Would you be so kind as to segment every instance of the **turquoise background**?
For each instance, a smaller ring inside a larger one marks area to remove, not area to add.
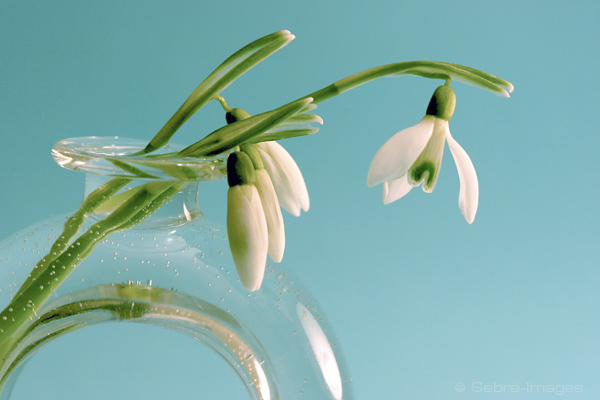
[[[255,113],[271,109],[358,71],[386,63],[423,59],[459,63],[497,75],[516,85],[509,100],[455,82],[458,104],[449,128],[474,161],[480,183],[480,206],[474,225],[467,225],[457,207],[458,177],[448,150],[434,194],[415,190],[394,204],[383,206],[380,187],[366,188],[367,169],[375,152],[392,134],[419,121],[438,82],[414,77],[382,79],[320,104],[317,112],[326,121],[319,134],[283,142],[302,170],[311,196],[311,210],[297,219],[286,214],[287,246],[284,262],[292,267],[319,300],[343,343],[357,399],[411,399],[600,398],[599,127],[600,3],[596,1],[336,1],[267,2],[147,1],[3,1],[0,5],[0,168],[3,177],[0,201],[0,236],[4,237],[47,216],[75,209],[81,199],[83,176],[57,167],[49,154],[54,142],[70,136],[117,135],[149,140],[189,94],[227,56],[250,41],[279,29],[290,29],[297,37],[293,43],[239,79],[223,93],[230,105]],[[120,327],[122,335],[104,326],[70,334],[66,342],[50,344],[27,366],[13,398],[74,399],[247,398],[241,382],[216,355],[190,345],[188,338],[165,332],[164,340],[149,342],[132,327]],[[189,144],[224,123],[218,104],[209,104],[176,135],[174,142]],[[225,222],[225,182],[212,193],[200,193],[207,217]],[[530,385],[552,386],[556,393],[509,393],[505,385]],[[200,363],[214,362],[213,376],[194,374]],[[558,394],[562,385],[579,385],[583,392]],[[89,348],[90,339],[103,348],[101,353]],[[145,367],[132,370],[141,358]],[[66,374],[75,383],[66,387]]]

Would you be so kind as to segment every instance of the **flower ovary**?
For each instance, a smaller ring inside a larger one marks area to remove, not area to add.
[[[456,96],[452,88],[448,85],[442,85],[435,90],[426,111],[426,115],[432,115],[438,118],[448,121],[452,118],[456,104]]]
[[[253,164],[249,156],[242,152],[234,152],[228,156],[227,165],[227,178],[229,187],[247,184],[253,185],[255,181],[255,172]]]

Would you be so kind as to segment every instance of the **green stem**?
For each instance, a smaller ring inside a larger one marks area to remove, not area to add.
[[[65,223],[63,231],[53,245],[47,255],[42,258],[36,265],[15,296],[20,295],[23,291],[36,281],[40,274],[60,255],[69,248],[69,242],[79,231],[84,221],[86,216],[92,213],[106,201],[128,183],[132,180],[131,179],[115,178],[99,187],[87,196],[78,209],[73,215],[69,217]]]
[[[312,97],[315,104],[324,101],[370,81],[383,77],[406,75],[420,76],[425,78],[446,80],[453,79],[485,89],[499,95],[508,97],[513,87],[509,82],[481,71],[461,65],[441,62],[427,61],[412,61],[389,64],[373,68],[351,75],[336,82],[326,87],[307,95],[301,98]]]
[[[0,314],[0,359],[4,361],[12,348],[19,342],[23,332],[31,322],[37,319],[36,309],[40,309],[53,292],[57,289],[77,266],[91,253],[93,249],[111,233],[136,225],[153,213],[174,195],[184,188],[189,182],[176,182],[154,181],[145,184],[137,194],[129,199],[106,218],[94,224],[71,245],[37,274],[35,286],[30,282],[26,287],[22,288],[9,304]]]

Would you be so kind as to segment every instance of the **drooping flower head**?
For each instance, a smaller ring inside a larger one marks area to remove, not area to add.
[[[398,132],[383,145],[376,154],[371,164],[368,175],[367,182],[369,186],[383,183],[383,203],[388,204],[401,198],[405,195],[414,187],[422,183],[424,192],[432,192],[437,181],[442,159],[446,140],[456,164],[460,182],[459,207],[463,215],[469,224],[473,222],[477,211],[479,190],[476,172],[468,155],[456,141],[451,136],[448,123],[454,112],[456,101],[456,97],[452,88],[448,85],[443,85],[436,89],[427,108],[426,116],[416,125]]]
[[[242,284],[251,292],[259,289],[263,279],[268,249],[268,234],[266,218],[263,209],[258,191],[254,184],[256,180],[253,164],[248,155],[242,152],[235,152],[229,155],[227,165],[227,172],[229,188],[227,199],[227,225],[230,248]]]
[[[255,143],[251,141],[242,144],[228,157],[228,179],[230,187],[228,198],[228,220],[229,240],[234,260],[244,286],[250,290],[257,290],[260,286],[265,268],[266,256],[263,251],[266,245],[268,255],[276,262],[282,262],[285,246],[285,235],[283,219],[280,206],[298,217],[301,209],[307,211],[309,206],[308,193],[301,173],[293,159],[282,146],[273,141],[259,141]],[[280,125],[257,136],[268,137],[276,132],[291,132],[295,134],[313,134],[317,129],[309,125],[314,122],[323,122],[318,116],[301,114],[293,115]],[[229,125],[252,118],[250,114],[239,108],[229,108],[222,97],[217,97],[226,111],[226,120]],[[262,232],[263,224],[256,221],[259,219],[264,220],[267,236],[265,241]],[[306,111],[314,109],[310,104],[305,104],[298,111]],[[255,211],[259,204],[262,209],[262,213]],[[240,206],[244,211],[235,210]],[[255,191],[259,196],[254,196]],[[251,203],[247,200],[251,197]]]

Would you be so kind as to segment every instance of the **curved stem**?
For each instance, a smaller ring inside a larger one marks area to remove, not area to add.
[[[383,77],[407,75],[419,76],[432,79],[441,79],[446,81],[452,79],[485,89],[501,96],[508,97],[513,88],[512,84],[507,81],[481,71],[461,65],[441,62],[429,61],[411,61],[384,65],[359,72],[337,81],[326,87],[302,97],[303,98],[312,97],[315,104],[324,101],[370,81]]]

